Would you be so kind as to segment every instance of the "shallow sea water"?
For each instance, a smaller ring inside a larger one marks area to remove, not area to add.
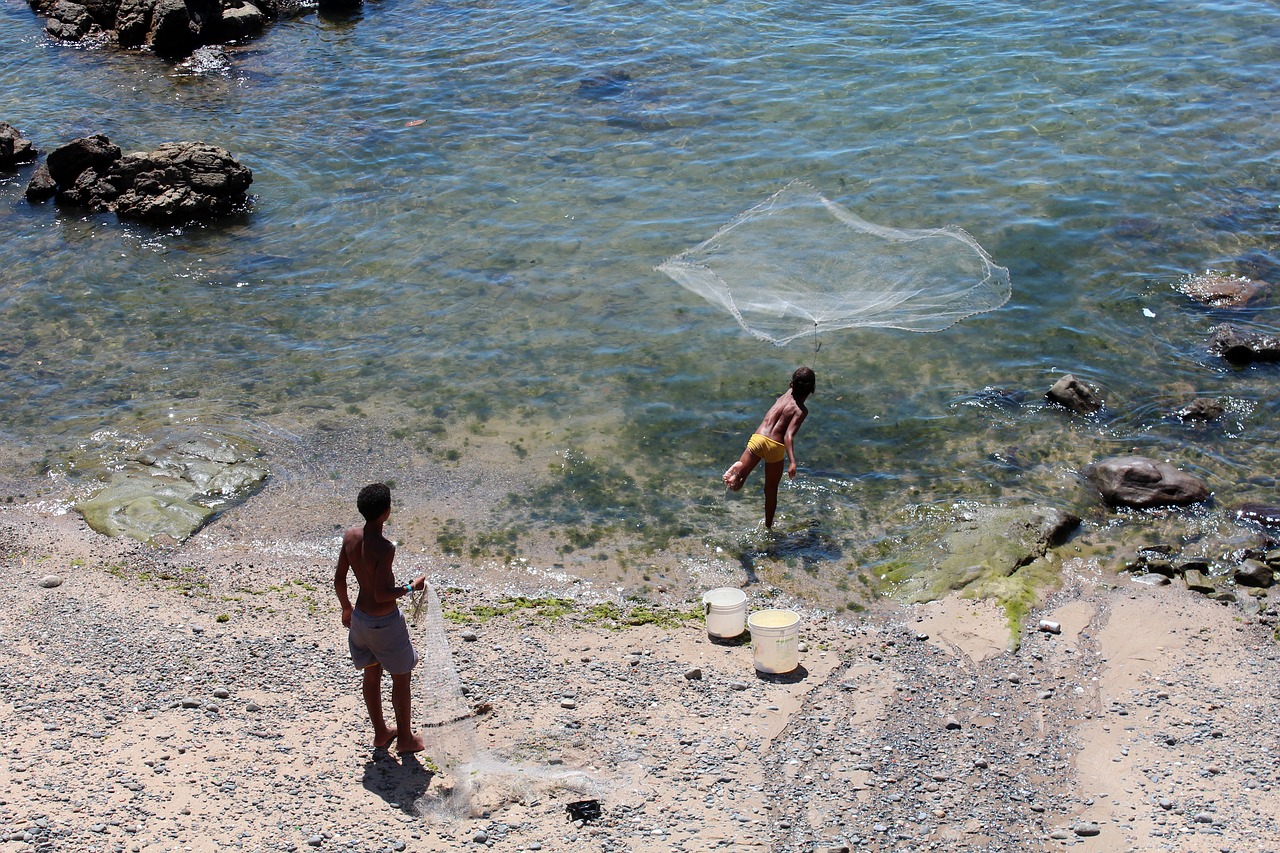
[[[247,435],[309,435],[320,421],[383,427],[439,463],[483,477],[517,460],[531,478],[459,552],[503,555],[533,528],[577,552],[603,549],[620,530],[678,554],[716,543],[749,550],[759,513],[759,482],[727,501],[718,480],[796,364],[815,365],[820,385],[798,447],[803,476],[783,487],[777,557],[826,580],[882,558],[923,509],[996,499],[1092,508],[1073,471],[1095,457],[1136,448],[1207,477],[1219,497],[1210,518],[1245,500],[1275,499],[1276,368],[1232,369],[1205,351],[1209,328],[1226,318],[1271,328],[1272,300],[1245,311],[1206,311],[1173,289],[1184,276],[1211,268],[1280,283],[1273,246],[1280,216],[1275,152],[1280,148],[1280,11],[1267,3],[730,3],[370,2],[353,17],[304,11],[233,51],[228,74],[188,74],[152,56],[55,46],[20,0],[0,0],[0,115],[44,149],[99,131],[130,151],[181,138],[222,144],[254,171],[252,210],[225,224],[158,230],[21,200],[30,169],[0,175],[0,433],[16,445],[56,451],[103,431],[144,432],[179,420]],[[934,335],[863,329],[774,349],[652,269],[798,177],[869,221],[902,229],[960,225],[1012,274],[1013,296],[1005,307]],[[1042,406],[1043,392],[1066,371],[1099,386],[1109,405],[1099,417],[1080,420]],[[1228,416],[1209,428],[1186,426],[1169,413],[1199,395],[1226,399]],[[401,456],[375,461],[393,479]]]

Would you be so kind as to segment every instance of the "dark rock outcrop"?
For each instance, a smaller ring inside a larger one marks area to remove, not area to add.
[[[1214,327],[1211,331],[1209,346],[1211,352],[1235,364],[1245,364],[1256,361],[1280,361],[1280,338],[1275,335],[1257,331],[1250,331],[1233,324],[1225,323]]]
[[[154,151],[125,155],[105,136],[97,135],[68,143],[48,154],[47,174],[55,186],[59,203],[115,212],[120,217],[156,223],[184,222],[226,215],[242,207],[247,201],[246,191],[252,182],[251,170],[237,162],[224,148],[199,142],[164,143]],[[37,185],[34,177],[27,196],[35,200],[47,191],[47,184]]]
[[[1046,398],[1052,403],[1063,407],[1073,412],[1085,415],[1092,414],[1101,409],[1104,403],[1099,394],[1091,387],[1071,374],[1066,374],[1057,381],[1046,394]]]
[[[58,186],[51,176],[45,163],[40,163],[34,172],[25,191],[25,196],[29,201],[38,202],[46,200],[55,196]]]
[[[1082,472],[1095,486],[1109,505],[1142,508],[1165,506],[1183,506],[1208,500],[1211,492],[1201,480],[1180,470],[1168,463],[1140,456],[1126,456],[1103,459],[1085,466]]]
[[[147,42],[156,53],[162,56],[182,57],[213,39],[221,24],[222,6],[220,0],[155,0],[151,13],[151,26],[147,36]]]
[[[33,9],[45,17],[45,28],[51,37],[73,43],[95,38],[125,48],[149,48],[159,55],[174,58],[184,57],[199,47],[252,37],[260,33],[268,20],[276,18],[282,10],[278,0],[105,0],[28,0]]]
[[[22,135],[20,131],[7,123],[0,121],[0,169],[9,169],[15,166],[32,162],[36,159],[38,153],[33,144]]]
[[[50,152],[45,162],[50,176],[59,187],[71,187],[86,170],[102,172],[123,155],[121,149],[112,143],[106,135],[96,134],[89,137],[80,138],[57,148]]]

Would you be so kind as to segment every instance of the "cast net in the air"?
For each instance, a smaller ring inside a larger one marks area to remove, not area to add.
[[[972,236],[956,226],[928,229],[898,229],[871,224],[801,182],[794,181],[762,203],[746,211],[701,244],[672,257],[656,268],[689,290],[729,311],[741,326],[757,338],[782,346],[796,338],[824,331],[861,327],[884,327],[923,332],[941,331],[969,316],[1001,307],[1012,293],[1007,269],[997,265]]]

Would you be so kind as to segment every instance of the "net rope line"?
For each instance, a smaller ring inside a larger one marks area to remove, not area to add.
[[[739,215],[697,246],[672,256],[655,268],[700,297],[727,310],[744,329],[759,339],[781,346],[813,331],[817,353],[819,332],[862,327],[881,327],[923,332],[941,331],[970,316],[1002,307],[1012,293],[1007,269],[996,264],[972,236],[956,225],[923,229],[892,228],[871,223],[825,197],[803,181],[793,181],[772,196]]]

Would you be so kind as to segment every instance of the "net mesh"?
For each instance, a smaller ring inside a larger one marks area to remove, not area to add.
[[[472,709],[465,697],[446,637],[444,618],[439,600],[433,586],[428,584],[415,598],[410,607],[409,622],[420,631],[418,644],[422,652],[423,659],[415,670],[415,702],[421,701],[422,706],[419,719],[428,730],[465,720],[472,716]]]
[[[908,230],[883,227],[864,220],[802,182],[794,181],[759,205],[743,213],[704,242],[669,259],[656,268],[697,295],[728,310],[740,325],[756,337],[779,346],[814,332],[863,327],[882,327],[924,332],[940,331],[967,317],[1001,307],[1012,293],[1008,270],[995,264],[974,238],[958,227]]]

